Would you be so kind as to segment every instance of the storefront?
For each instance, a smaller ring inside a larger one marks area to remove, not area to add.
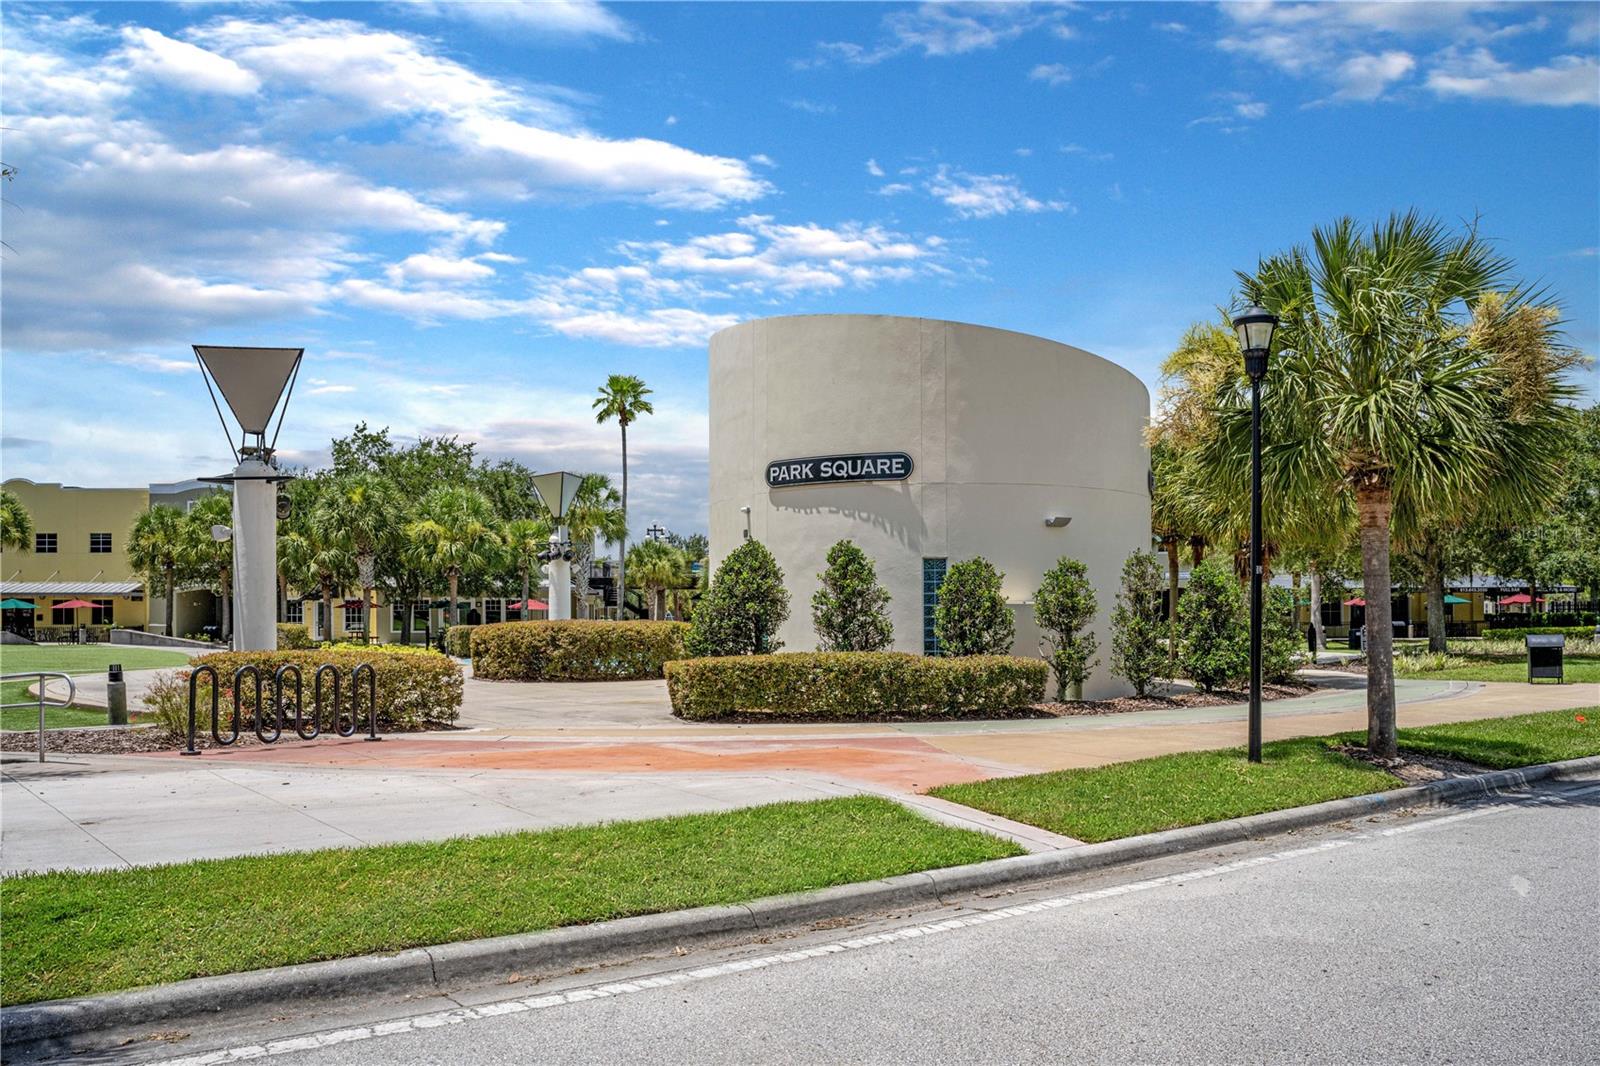
[[[890,592],[897,650],[935,652],[932,619],[938,586],[950,564],[982,554],[1005,573],[1004,592],[1017,621],[1016,653],[1035,656],[1040,648],[1030,604],[1044,572],[1065,554],[1085,562],[1098,595],[1100,660],[1085,691],[1093,699],[1125,691],[1109,673],[1109,619],[1123,562],[1131,552],[1150,547],[1150,473],[1143,431],[1149,416],[1149,392],[1131,372],[1086,351],[1035,336],[942,320],[863,315],[823,315],[756,319],[717,333],[710,341],[710,536],[713,567],[748,535],[774,552],[791,595],[791,617],[779,635],[791,651],[816,647],[809,605],[831,544],[850,537],[874,560],[880,580]]]

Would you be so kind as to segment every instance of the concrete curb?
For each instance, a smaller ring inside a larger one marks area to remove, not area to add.
[[[468,980],[553,972],[671,948],[719,936],[744,934],[909,905],[942,902],[946,897],[1105,868],[1406,808],[1433,805],[1600,770],[1600,755],[1455,779],[1113,841],[756,900],[746,904],[696,908],[537,932],[190,980],[124,992],[8,1007],[4,1011],[5,1042],[10,1046],[68,1040],[106,1029],[212,1014],[241,1007],[393,991],[432,995],[442,987]]]

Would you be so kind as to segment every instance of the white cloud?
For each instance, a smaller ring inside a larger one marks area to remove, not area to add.
[[[996,217],[1018,212],[1030,213],[1065,210],[1069,205],[1060,201],[1041,201],[1027,194],[1014,176],[1001,174],[979,175],[957,170],[942,164],[925,185],[929,193],[952,209],[959,218],[978,219]]]
[[[833,114],[837,112],[837,106],[831,103],[815,101],[803,98],[792,98],[784,101],[784,105],[791,109],[805,113],[819,115]]]
[[[625,41],[632,40],[635,35],[628,23],[594,0],[469,0],[465,2],[458,0],[412,0],[400,5],[402,10],[417,15],[451,18],[478,23],[498,31],[526,31],[541,37],[602,37]]]
[[[306,391],[311,395],[328,395],[352,393],[357,391],[355,386],[347,384],[332,383],[319,379],[312,379],[310,383],[311,387]]]
[[[1377,54],[1360,54],[1351,57],[1340,64],[1336,76],[1339,87],[1333,97],[1343,100],[1372,101],[1381,97],[1391,85],[1409,75],[1416,66],[1414,57],[1405,51],[1392,50]]]
[[[1065,65],[1058,63],[1036,65],[1029,73],[1030,80],[1041,81],[1052,87],[1056,87],[1069,83],[1072,79],[1072,73]]]
[[[155,30],[141,27],[127,27],[123,32],[129,66],[136,72],[189,90],[234,95],[244,95],[256,92],[260,86],[259,78],[233,61],[188,43],[172,39]]]
[[[911,9],[892,11],[882,19],[883,37],[878,44],[870,47],[850,42],[825,42],[818,45],[815,58],[795,62],[801,68],[823,65],[834,59],[858,66],[872,65],[910,51],[928,57],[945,57],[992,49],[1035,30],[1050,29],[1061,40],[1074,35],[1064,21],[1070,10],[1063,5],[1010,2],[972,3],[932,1]]]
[[[1593,56],[1564,55],[1556,57],[1547,65],[1519,70],[1494,58],[1485,48],[1452,58],[1428,74],[1427,87],[1439,96],[1505,100],[1516,103],[1555,106],[1600,106],[1600,61]]]
[[[482,281],[495,276],[495,269],[476,258],[462,258],[425,253],[416,253],[387,268],[386,273],[392,283],[399,284],[407,282],[425,284],[433,283],[458,284]]]
[[[903,183],[890,183],[882,186],[877,190],[879,195],[886,196],[893,196],[913,191],[913,186]]]
[[[885,173],[881,166],[877,163],[875,159],[869,159],[865,165],[866,172],[871,176],[876,177],[883,177]]]

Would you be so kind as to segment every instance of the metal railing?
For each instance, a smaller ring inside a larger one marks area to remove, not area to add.
[[[180,753],[188,757],[202,754],[197,747],[197,707],[200,677],[207,674],[210,679],[210,712],[212,741],[221,748],[234,745],[240,738],[242,716],[249,710],[257,739],[266,745],[277,742],[283,735],[285,721],[284,700],[287,679],[292,677],[293,731],[302,740],[313,740],[321,734],[324,721],[339,737],[352,738],[358,730],[357,713],[363,691],[361,679],[366,678],[368,741],[382,740],[377,734],[377,683],[375,668],[369,663],[359,663],[351,672],[351,712],[347,715],[343,708],[341,676],[337,667],[330,663],[319,666],[313,676],[312,691],[313,703],[309,726],[305,717],[303,676],[299,666],[287,662],[265,677],[258,666],[247,664],[234,671],[229,689],[231,700],[228,736],[222,734],[221,694],[223,689],[216,669],[208,664],[195,667],[189,677],[187,748]],[[246,708],[241,699],[247,677],[251,685],[254,700]],[[324,716],[325,681],[331,680],[332,703]],[[271,697],[263,702],[264,690]]]
[[[45,763],[45,713],[47,707],[65,708],[71,706],[75,697],[75,685],[70,676],[59,672],[32,671],[7,674],[0,676],[0,682],[23,680],[29,678],[38,678],[38,699],[0,705],[0,710],[33,707],[37,701],[38,713],[38,762]],[[57,703],[48,701],[46,678],[58,678],[66,682],[68,690],[65,702]]]

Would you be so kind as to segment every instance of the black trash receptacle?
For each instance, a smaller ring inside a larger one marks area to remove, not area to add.
[[[1348,641],[1348,645],[1351,650],[1362,651],[1364,628],[1358,628],[1352,627],[1349,632]]]
[[[1306,631],[1308,651],[1314,655],[1317,651],[1315,626],[1308,625]]]
[[[1560,634],[1529,634],[1524,637],[1528,656],[1528,679],[1530,683],[1538,679],[1551,679],[1564,683],[1564,636]]]

